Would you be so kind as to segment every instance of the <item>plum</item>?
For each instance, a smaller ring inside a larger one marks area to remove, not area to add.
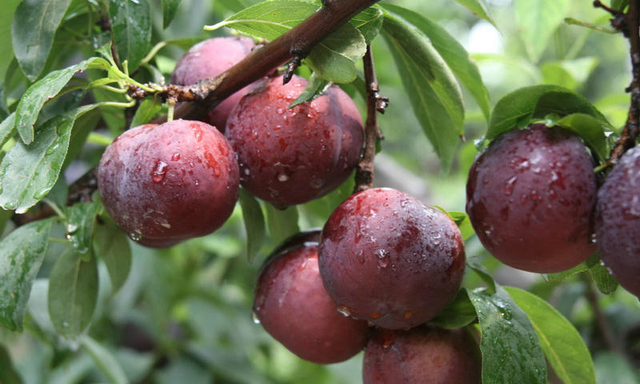
[[[335,304],[324,289],[319,273],[317,251],[319,230],[296,237],[278,250],[265,262],[258,281],[255,295],[254,312],[265,330],[292,352],[301,358],[319,364],[337,363],[348,359],[363,349],[367,341],[368,329],[367,323],[342,316],[338,312]]]
[[[159,125],[148,124],[134,128],[122,134],[105,150],[98,168],[98,186],[102,200],[107,211],[120,227],[128,233],[132,239],[148,246],[167,247],[189,238],[206,235],[221,227],[232,213],[237,199],[239,186],[239,172],[234,152],[223,135],[210,125],[195,121],[177,120]]]
[[[595,249],[592,237],[593,231],[593,219],[598,181],[593,171],[594,165],[593,159],[578,136],[565,129],[535,124],[521,130],[509,131],[496,138],[476,160],[469,173],[466,209],[475,230],[484,247],[494,256],[505,264],[525,271],[543,273],[559,272],[573,267],[587,259]]]
[[[451,330],[451,331],[424,325],[407,331],[380,331],[372,336],[366,348],[363,366],[363,384],[411,384],[415,383],[428,384],[481,384],[481,360],[479,347],[467,329]]]
[[[216,37],[201,42],[193,46],[181,58],[176,65],[171,78],[172,84],[183,85],[192,85],[203,79],[214,77],[225,71],[246,57],[251,51],[254,46],[254,41],[248,38],[238,37]],[[249,90],[251,86],[247,86],[227,98],[219,104],[204,117],[203,121],[215,127],[223,133],[229,113],[238,102]]]
[[[464,247],[459,230],[449,216],[441,211],[427,206],[415,198],[397,190],[376,188],[355,194],[346,200],[333,212],[323,228],[319,251],[320,272],[327,290],[342,312],[356,318],[369,321],[380,327],[392,329],[407,329],[429,321],[452,300],[459,290],[465,267]]]
[[[302,93],[307,82],[304,78],[296,76],[285,86],[280,76],[256,83],[255,88],[240,101],[231,113],[227,124],[226,135],[237,154],[241,172],[241,183],[252,194],[281,208],[310,201],[331,192],[347,179],[358,162],[363,143],[363,123],[357,107],[347,94],[335,86],[329,88],[324,95],[290,109],[289,105]]]
[[[640,147],[636,147],[626,152],[615,168],[610,172],[598,193],[595,226],[596,230],[597,246],[603,261],[623,287],[636,296],[640,296],[640,154]]]

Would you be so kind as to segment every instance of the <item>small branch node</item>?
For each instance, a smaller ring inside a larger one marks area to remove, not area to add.
[[[283,84],[286,85],[292,78],[294,74],[296,69],[301,66],[303,57],[306,56],[300,51],[295,50],[291,50],[292,59],[289,63],[287,68],[283,76]]]

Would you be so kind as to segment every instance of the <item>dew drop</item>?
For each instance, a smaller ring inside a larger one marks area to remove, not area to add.
[[[507,196],[511,196],[513,193],[514,187],[517,180],[517,176],[513,176],[506,182],[504,190],[504,194]]]
[[[256,312],[254,311],[252,311],[252,320],[254,324],[260,324],[261,322]]]
[[[277,175],[277,177],[278,181],[283,182],[285,182],[289,180],[289,176],[283,173],[281,173]]]
[[[338,313],[343,316],[346,317],[350,317],[351,315],[351,313],[348,308],[342,305],[339,305],[337,308]]]
[[[174,153],[171,158],[172,161],[176,161],[180,160],[180,153]]]
[[[140,241],[141,237],[141,234],[138,232],[133,232],[128,234],[130,239],[136,242]]]
[[[154,183],[159,183],[163,181],[164,180],[167,169],[168,164],[160,160],[158,161],[157,161],[154,169],[152,173],[152,179]]]
[[[314,189],[321,189],[324,184],[324,182],[320,179],[312,179],[310,182],[310,186]]]
[[[73,224],[67,224],[66,228],[67,232],[71,234],[74,233],[78,230],[78,226]]]
[[[283,108],[277,108],[276,112],[278,115],[282,115],[284,114],[286,110]]]

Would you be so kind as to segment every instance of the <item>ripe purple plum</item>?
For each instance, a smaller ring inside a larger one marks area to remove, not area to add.
[[[178,62],[171,77],[171,83],[179,85],[192,85],[201,80],[217,76],[239,62],[250,53],[254,46],[254,42],[251,38],[235,37],[217,37],[200,42],[189,49]],[[227,98],[219,104],[206,115],[203,121],[215,127],[223,133],[229,114],[233,108],[251,87],[247,86]]]
[[[449,216],[441,211],[427,206],[413,197],[394,189],[369,189],[353,195],[342,203],[332,214],[323,228],[319,251],[320,272],[327,290],[342,312],[356,318],[369,321],[380,327],[392,329],[407,329],[427,322],[445,307],[455,296],[459,290],[465,267],[465,252],[459,229]]]
[[[159,125],[149,124],[137,127],[123,133],[105,150],[98,168],[98,186],[102,200],[107,211],[120,227],[128,233],[132,239],[146,246],[167,247],[189,238],[206,235],[221,227],[232,213],[238,196],[239,172],[235,155],[225,137],[213,127],[205,123],[195,121],[177,120]]]
[[[362,119],[356,106],[346,93],[336,86],[331,86],[323,96],[289,109],[289,105],[303,92],[307,82],[304,78],[296,76],[285,86],[280,76],[256,83],[255,88],[242,99],[233,110],[227,123],[226,134],[232,146],[237,153],[241,172],[241,183],[250,193],[280,208],[310,201],[331,192],[347,179],[358,162],[363,143],[363,126]]]
[[[484,247],[494,256],[507,265],[530,272],[545,273],[557,272],[572,268],[587,259],[595,250],[593,239],[593,218],[598,182],[593,170],[594,161],[579,137],[568,130],[536,124],[523,129],[506,132],[493,141],[486,150],[477,158],[470,171],[467,187],[467,202],[466,209],[475,230]]]
[[[613,275],[624,288],[635,295],[640,297],[640,238],[637,234],[640,234],[640,146],[627,151],[615,168],[610,172],[598,193],[596,213],[596,224],[597,246],[602,259]]]
[[[411,384],[415,383],[428,384],[481,384],[481,360],[479,347],[469,332],[465,329],[451,331],[425,325],[406,331],[380,331],[372,337],[366,348],[363,366],[363,384]]]
[[[337,363],[348,359],[363,349],[367,341],[368,329],[366,322],[360,321],[345,317],[339,314],[334,303],[325,290],[319,273],[317,253],[319,230],[296,237],[283,246],[266,261],[259,278],[255,294],[254,312],[265,330],[292,352],[301,358],[319,364]]]

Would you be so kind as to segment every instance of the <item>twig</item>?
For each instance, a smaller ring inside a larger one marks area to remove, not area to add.
[[[374,178],[374,161],[376,153],[376,142],[384,138],[379,128],[377,113],[384,113],[389,102],[389,99],[380,96],[379,87],[376,75],[371,47],[367,45],[367,50],[363,59],[365,77],[367,101],[367,117],[365,127],[365,147],[363,156],[357,167],[355,177],[355,186],[354,193],[363,191],[372,187]]]

